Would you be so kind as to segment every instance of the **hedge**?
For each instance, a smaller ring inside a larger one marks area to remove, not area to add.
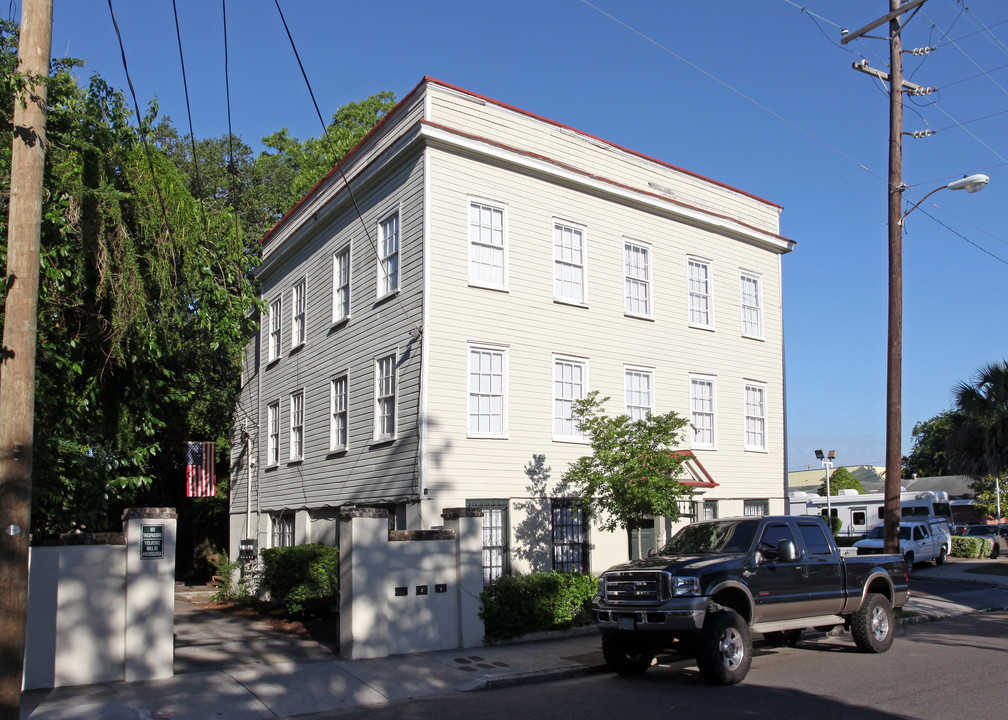
[[[268,592],[271,600],[282,604],[289,615],[326,615],[338,612],[339,594],[339,548],[313,544],[300,546],[268,548],[261,552],[263,564],[259,588]]]
[[[589,574],[552,572],[527,575],[502,576],[480,594],[481,606],[479,616],[484,622],[486,640],[502,640],[536,632],[567,629],[576,624],[589,624],[591,617],[590,603],[597,589],[597,578]]]
[[[968,558],[989,558],[993,550],[993,540],[990,538],[986,538],[975,536],[953,536],[952,541],[952,555],[955,557]]]

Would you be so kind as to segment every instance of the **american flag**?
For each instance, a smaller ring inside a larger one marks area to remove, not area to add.
[[[215,474],[215,442],[189,442],[187,446],[186,465],[187,497],[212,497],[216,495]]]

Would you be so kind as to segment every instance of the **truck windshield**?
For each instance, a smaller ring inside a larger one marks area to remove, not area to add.
[[[869,539],[883,539],[884,525],[880,524],[870,530],[866,537]],[[911,536],[911,530],[909,526],[900,526],[898,532],[898,536],[900,540],[910,540]]]
[[[688,525],[675,534],[666,544],[662,550],[661,555],[682,555],[747,552],[751,545],[759,524],[759,520],[736,520],[719,522],[705,522]]]

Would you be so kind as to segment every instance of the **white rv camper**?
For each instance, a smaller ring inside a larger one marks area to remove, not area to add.
[[[871,493],[861,494],[852,489],[842,489],[838,495],[829,497],[829,512],[834,517],[838,517],[843,521],[839,535],[862,535],[883,520],[884,510],[884,493]],[[951,529],[952,525],[951,507],[947,493],[943,491],[908,492],[900,489],[901,517],[935,517],[945,518]],[[827,498],[814,493],[800,492],[790,492],[788,498],[790,515],[827,515]]]

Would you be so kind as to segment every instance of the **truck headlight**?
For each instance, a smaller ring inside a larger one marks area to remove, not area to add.
[[[700,595],[699,579],[697,577],[681,576],[674,576],[672,579],[672,592],[673,596],[696,596]]]

